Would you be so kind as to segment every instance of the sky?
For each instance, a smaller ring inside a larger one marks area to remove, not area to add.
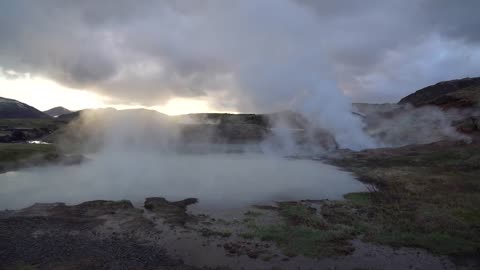
[[[293,108],[319,107],[331,100],[338,105],[340,100],[375,103],[394,102],[418,89],[443,80],[480,76],[480,0],[451,1],[447,0],[339,0],[335,1],[307,0],[163,0],[113,0],[95,1],[52,0],[32,1],[25,0],[7,1],[0,0],[0,96],[18,99],[42,109],[61,105],[74,110],[85,108],[114,106],[120,108],[148,107],[170,114],[206,111],[259,112]]]

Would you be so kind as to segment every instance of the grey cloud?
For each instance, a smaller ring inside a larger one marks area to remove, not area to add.
[[[116,69],[114,60],[108,53],[108,48],[99,41],[102,37],[102,33],[89,31],[78,19],[78,14],[72,10],[56,8],[52,1],[39,2],[35,5],[28,1],[16,1],[12,2],[2,2],[0,10],[0,34],[1,38],[0,47],[0,65],[21,72],[27,72],[48,77],[66,84],[79,87],[90,86],[114,74]]]
[[[280,0],[276,1],[220,1],[216,0],[144,1],[112,0],[62,1],[58,0],[32,1],[19,0],[0,2],[0,67],[47,77],[69,86],[85,88],[113,98],[120,102],[153,105],[174,96],[227,96],[232,102],[218,101],[224,104],[234,104],[242,110],[272,110],[298,103],[312,91],[320,99],[332,96],[338,87],[357,101],[392,102],[418,88],[437,81],[454,77],[475,76],[480,68],[478,60],[480,24],[476,11],[480,9],[478,1],[419,0],[407,1],[347,1]]]
[[[479,29],[480,23],[480,16],[478,16],[478,12],[480,9],[480,1],[474,0],[455,1],[443,0],[429,0],[424,2],[422,6],[425,11],[424,18],[425,21],[434,25],[436,31],[456,39],[463,39],[469,43],[476,43],[480,42],[480,33]]]

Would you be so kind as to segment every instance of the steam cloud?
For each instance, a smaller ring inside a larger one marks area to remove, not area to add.
[[[316,121],[313,125],[333,131],[340,146],[355,149],[375,146],[374,141],[363,133],[361,120],[351,115],[350,100],[344,97],[342,91],[360,101],[393,101],[412,90],[436,81],[463,76],[474,76],[480,68],[480,58],[477,10],[480,4],[474,0],[461,2],[424,0],[408,1],[340,1],[283,0],[209,1],[182,0],[178,1],[53,1],[3,1],[0,5],[0,62],[3,68],[48,77],[67,85],[92,90],[107,96],[120,103],[154,105],[175,97],[207,97],[218,108],[236,109],[240,111],[265,112],[293,109]]]

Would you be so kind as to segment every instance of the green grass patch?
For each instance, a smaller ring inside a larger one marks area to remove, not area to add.
[[[349,193],[344,195],[344,198],[350,202],[356,205],[370,205],[372,202],[372,193],[368,192],[358,192],[354,193]]]
[[[319,257],[345,255],[351,253],[353,249],[347,240],[352,238],[354,231],[352,227],[341,225],[331,227],[327,225],[321,217],[316,214],[316,210],[302,203],[292,202],[279,203],[278,211],[282,219],[280,223],[269,225],[257,225],[254,219],[249,221],[247,227],[251,230],[243,234],[249,238],[254,237],[264,241],[271,241],[277,244],[288,256],[302,255],[310,257]]]
[[[26,159],[36,155],[49,156],[54,156],[57,154],[57,150],[55,146],[51,144],[9,144],[11,143],[6,144],[2,143],[0,146],[0,162],[15,162]]]
[[[283,249],[286,254],[297,255],[302,255],[311,257],[335,256],[348,254],[353,251],[352,247],[345,241],[350,239],[353,232],[353,228],[339,226],[329,229],[322,230],[302,225],[297,226],[281,225],[273,225],[271,226],[260,226],[255,231],[255,236],[265,241],[273,241]]]
[[[0,126],[12,128],[34,128],[41,129],[39,128],[55,129],[64,124],[63,122],[53,119],[0,119]]]
[[[35,270],[38,268],[32,265],[23,263],[24,262],[19,262],[12,266],[4,268],[6,269],[4,270]]]
[[[293,202],[280,202],[278,210],[281,216],[286,220],[289,225],[303,225],[308,227],[319,228],[324,228],[325,224],[323,220],[318,216],[316,214],[316,209],[312,208],[301,203]]]
[[[480,144],[445,143],[437,145],[423,145],[394,149],[369,150],[369,154],[364,153],[355,153],[335,163],[351,170],[357,174],[359,178],[375,185],[374,192],[345,194],[345,201],[322,205],[322,215],[331,226],[342,225],[352,226],[359,237],[369,241],[396,246],[421,247],[438,254],[449,255],[478,255],[480,246]]]

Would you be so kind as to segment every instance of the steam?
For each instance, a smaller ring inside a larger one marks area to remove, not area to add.
[[[65,59],[63,67],[57,67],[55,60],[48,58],[49,52],[38,58],[38,65],[46,67],[44,72],[66,84],[90,89],[122,102],[146,105],[154,105],[164,102],[173,97],[207,97],[213,107],[253,113],[268,113],[286,110],[296,111],[308,118],[315,127],[330,130],[341,147],[355,149],[373,147],[374,143],[362,130],[361,122],[350,115],[351,103],[337,87],[325,41],[320,35],[323,28],[316,13],[303,4],[289,0],[276,0],[254,1],[249,0],[230,3],[222,1],[208,1],[197,4],[193,1],[168,1],[152,4],[151,10],[141,6],[123,8],[132,11],[125,24],[119,23],[116,13],[111,14],[103,5],[94,10],[81,4],[74,6],[66,5],[62,6],[73,13],[79,11],[88,24],[85,38],[82,31],[70,32],[72,43],[87,38],[100,41],[101,46],[94,51],[90,46],[77,48],[69,44],[58,58]],[[67,18],[59,16],[74,26],[82,26],[85,22],[73,16]],[[62,29],[54,28],[51,40],[56,40]],[[36,12],[34,18],[40,21],[46,18]],[[140,12],[146,15],[139,17],[136,12]],[[32,67],[18,66],[27,70]],[[91,30],[92,25],[96,31]]]
[[[141,109],[120,111],[113,109],[91,110],[83,112],[79,118],[69,124],[67,128],[57,135],[58,144],[70,152],[74,149],[81,152],[92,152],[153,151],[164,154],[193,153],[257,152],[277,156],[288,156],[321,155],[341,148],[358,149],[381,147],[396,147],[411,144],[422,144],[445,140],[471,140],[468,136],[457,131],[468,116],[475,115],[470,111],[451,109],[446,111],[436,107],[426,107],[415,108],[409,105],[384,104],[380,105],[370,104],[355,104],[355,111],[342,115],[332,115],[337,112],[328,106],[313,109],[303,114],[298,112],[288,111],[262,115],[189,115],[172,117],[153,111]]]
[[[308,118],[313,128],[331,131],[339,147],[357,150],[377,146],[375,141],[364,132],[361,120],[351,114],[351,101],[344,96],[343,92],[362,100],[375,93],[375,100],[398,98],[409,91],[439,80],[476,74],[478,67],[478,32],[472,19],[478,3],[472,0],[467,3],[439,5],[430,0],[411,3],[366,1],[360,5],[343,1],[276,0],[210,1],[143,1],[139,3],[127,1],[106,1],[101,3],[94,1],[60,3],[52,0],[35,3],[20,0],[1,4],[2,20],[0,27],[0,60],[3,69],[50,78],[65,85],[97,92],[118,104],[159,105],[175,97],[202,98],[219,110],[259,113],[269,113],[287,110],[296,111]]]
[[[344,193],[364,190],[363,184],[355,180],[351,174],[313,160],[290,159],[284,158],[285,152],[280,152],[274,147],[268,148],[266,143],[272,139],[268,136],[256,144],[223,142],[214,136],[219,135],[213,127],[220,124],[214,121],[204,124],[194,118],[180,119],[163,115],[155,111],[143,110],[133,110],[119,111],[111,109],[87,111],[75,120],[59,136],[59,143],[64,147],[75,147],[86,156],[87,160],[81,164],[73,166],[55,166],[41,167],[4,174],[0,179],[0,207],[16,208],[25,207],[35,202],[63,201],[69,203],[77,203],[88,200],[103,199],[117,200],[128,199],[136,203],[141,202],[145,197],[161,196],[173,201],[190,197],[199,198],[202,207],[215,208],[242,207],[258,203],[267,203],[278,200],[321,199],[340,199]],[[187,130],[197,135],[199,131],[206,136],[185,136],[186,125],[198,125],[200,130]]]
[[[460,122],[467,118],[469,115],[473,115],[471,111],[455,109],[446,110],[433,106],[425,106],[417,108],[409,105],[385,104],[356,104],[355,106],[365,123],[365,130],[371,137],[375,139],[378,145],[382,147],[396,147],[413,144],[424,144],[444,140],[458,140],[471,141],[470,137],[459,132],[455,126],[455,123]]]

